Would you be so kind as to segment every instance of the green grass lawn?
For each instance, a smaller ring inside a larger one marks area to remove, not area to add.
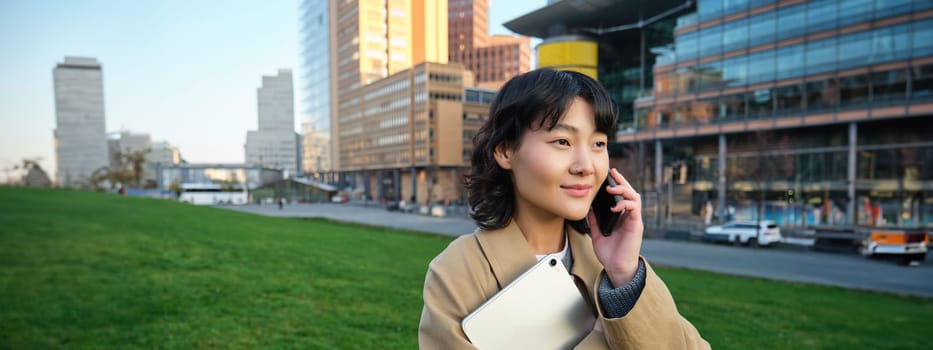
[[[423,278],[427,264],[452,238],[324,221],[268,218],[159,200],[121,197],[112,194],[0,187],[0,349],[77,348],[401,348],[416,348]],[[682,312],[717,349],[777,349],[928,348],[933,312],[933,300],[735,277],[688,270],[657,268],[674,295]]]

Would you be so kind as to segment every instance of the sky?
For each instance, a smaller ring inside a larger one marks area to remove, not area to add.
[[[275,75],[279,69],[292,69],[295,89],[296,132],[304,118],[300,104],[302,93],[299,21],[300,0],[218,0],[208,1],[160,0],[156,1],[54,0],[32,1],[0,0],[0,67],[4,68],[4,76],[0,81],[0,184],[21,174],[9,170],[26,158],[40,158],[41,165],[53,178],[55,169],[54,141],[55,115],[52,69],[67,56],[95,57],[102,66],[106,125],[107,132],[126,131],[149,134],[153,141],[167,141],[178,148],[187,162],[243,163],[246,132],[257,128],[256,92],[264,75]],[[546,0],[522,1],[490,0],[489,22],[491,34],[512,34],[503,23],[546,5]]]

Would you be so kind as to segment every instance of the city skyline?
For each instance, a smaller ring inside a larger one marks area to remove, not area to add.
[[[102,65],[107,132],[126,130],[150,134],[154,141],[167,141],[178,147],[185,159],[191,162],[242,162],[245,131],[256,129],[257,106],[255,92],[262,76],[273,74],[280,69],[296,70],[294,85],[301,90],[299,0],[264,4],[237,0],[218,8],[215,4],[172,1],[153,3],[128,4],[97,1],[43,3],[0,3],[0,31],[19,34],[0,37],[0,46],[5,53],[0,60],[10,71],[0,88],[0,169],[10,169],[26,158],[42,157],[39,163],[50,175],[56,171],[53,145],[54,107],[52,68],[66,56],[94,57]],[[490,33],[511,34],[500,24],[547,4],[543,1],[519,3],[493,2],[490,12]],[[306,117],[300,99],[295,100],[295,132]],[[3,171],[0,183],[21,174]]]

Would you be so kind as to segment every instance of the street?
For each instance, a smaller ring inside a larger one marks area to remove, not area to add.
[[[933,259],[928,255],[927,260],[918,266],[901,266],[888,261],[870,260],[854,254],[823,253],[800,249],[762,248],[737,247],[696,242],[653,239],[646,239],[643,243],[642,254],[653,265],[685,268],[752,277],[827,285],[856,289],[933,297]],[[280,210],[273,205],[222,206],[218,207],[255,214],[282,217],[328,218],[337,221],[363,224],[454,236],[472,232],[476,227],[472,220],[466,217],[453,218],[447,217],[443,218],[388,211],[378,206],[367,207],[359,205],[341,204],[289,204]]]

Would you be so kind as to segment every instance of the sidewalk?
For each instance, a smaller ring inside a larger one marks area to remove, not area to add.
[[[264,205],[224,206],[218,208],[222,208],[261,215],[280,217],[325,218],[339,221],[386,227],[429,233],[456,236],[473,232],[476,228],[475,222],[464,214],[462,217],[437,217],[386,210],[384,206],[376,204],[366,206],[361,203],[345,204],[319,203],[312,204],[299,203],[285,205],[280,211],[276,205]]]
[[[785,248],[776,247],[760,249],[672,240],[645,238],[641,253],[654,265],[694,269],[749,277],[837,286],[846,288],[907,294],[933,298],[933,254],[929,255],[924,263],[914,267],[905,267],[886,262],[869,260],[855,254],[834,254],[813,252],[803,248],[807,242],[803,240],[795,242],[804,246],[790,244]],[[375,205],[322,203],[318,204],[290,204],[281,209],[274,205],[220,206],[221,208],[262,215],[281,217],[323,218],[339,221],[453,236],[457,236],[473,232],[477,226],[465,214],[461,217],[435,217],[387,210],[382,206]]]

